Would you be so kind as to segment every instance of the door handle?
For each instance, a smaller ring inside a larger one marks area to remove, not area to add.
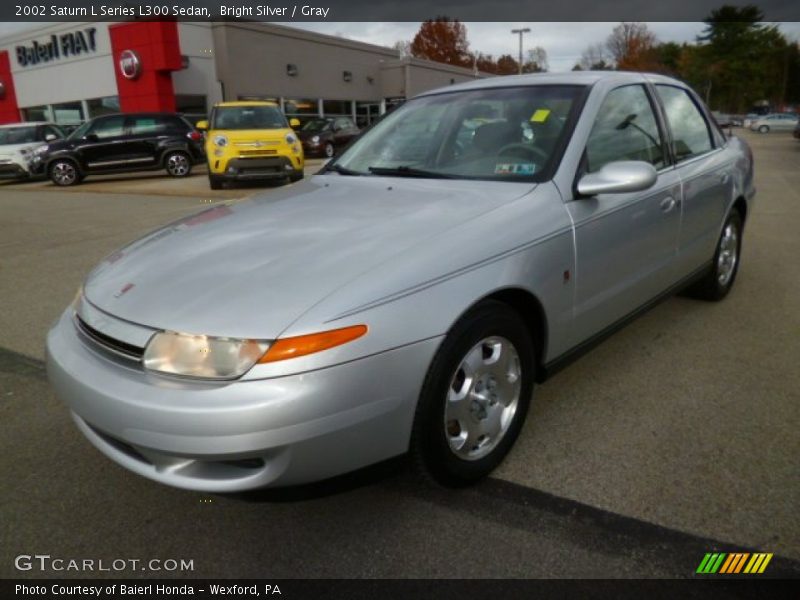
[[[722,184],[726,184],[727,183],[729,178],[729,175],[726,171],[719,176],[719,179]]]
[[[660,204],[660,209],[661,207],[662,212],[667,213],[671,211],[677,204],[676,200],[673,197],[669,196],[663,199]]]

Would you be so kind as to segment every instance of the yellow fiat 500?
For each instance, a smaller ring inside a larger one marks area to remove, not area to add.
[[[209,121],[200,121],[197,125],[198,129],[207,131],[206,142],[209,182],[211,189],[220,189],[225,181],[284,179],[297,181],[303,178],[304,158],[301,143],[292,128],[301,125],[296,118],[288,122],[277,103],[260,101],[242,101],[238,102],[225,102],[214,104]]]

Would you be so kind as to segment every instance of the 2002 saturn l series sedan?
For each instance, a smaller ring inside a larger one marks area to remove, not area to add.
[[[79,429],[106,456],[140,475],[181,488],[222,492],[318,480],[410,451],[419,464],[443,484],[466,484],[488,474],[509,451],[526,417],[534,382],[655,300],[688,285],[696,296],[717,301],[728,293],[736,277],[742,233],[754,193],[752,155],[743,141],[723,136],[694,92],[672,78],[628,72],[506,77],[453,86],[416,97],[377,124],[320,173],[301,184],[238,204],[219,206],[167,226],[112,254],[90,274],[77,298],[48,334],[48,373],[58,394],[69,406]]]

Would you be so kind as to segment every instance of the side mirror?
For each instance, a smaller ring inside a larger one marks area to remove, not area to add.
[[[642,161],[618,161],[608,163],[596,172],[587,174],[581,177],[577,185],[577,192],[583,196],[592,196],[600,194],[626,193],[643,191],[653,186],[657,179],[657,173],[653,165]]]
[[[199,120],[195,126],[196,129],[200,131],[207,131],[208,129],[208,121],[206,120]]]
[[[50,142],[56,140],[57,138],[58,137],[54,134],[50,133],[51,134],[46,134],[44,139],[45,139],[46,142]]]
[[[86,135],[85,134],[84,139],[91,142],[95,142],[99,141],[99,137],[95,134],[94,133],[90,133]]]
[[[301,122],[296,118],[290,118],[289,123],[291,128],[295,129],[301,126]]]

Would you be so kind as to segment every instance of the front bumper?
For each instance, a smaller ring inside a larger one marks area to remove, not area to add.
[[[0,163],[0,180],[6,180],[10,179],[17,180],[26,179],[30,177],[30,172],[20,165],[16,163]]]
[[[49,332],[47,342],[47,371],[58,396],[68,405],[79,428],[95,447],[119,464],[147,478],[179,488],[212,492],[233,492],[262,487],[299,484],[332,477],[406,452],[416,403],[425,373],[440,341],[436,338],[325,369],[272,379],[213,383],[163,377],[148,373],[138,366],[111,357],[82,339],[68,310]]]
[[[227,161],[222,169],[218,170],[219,164],[213,164],[210,173],[215,176],[234,181],[258,180],[271,179],[278,179],[302,173],[302,164],[298,167],[286,156],[274,156],[272,157],[248,158],[233,158]]]

